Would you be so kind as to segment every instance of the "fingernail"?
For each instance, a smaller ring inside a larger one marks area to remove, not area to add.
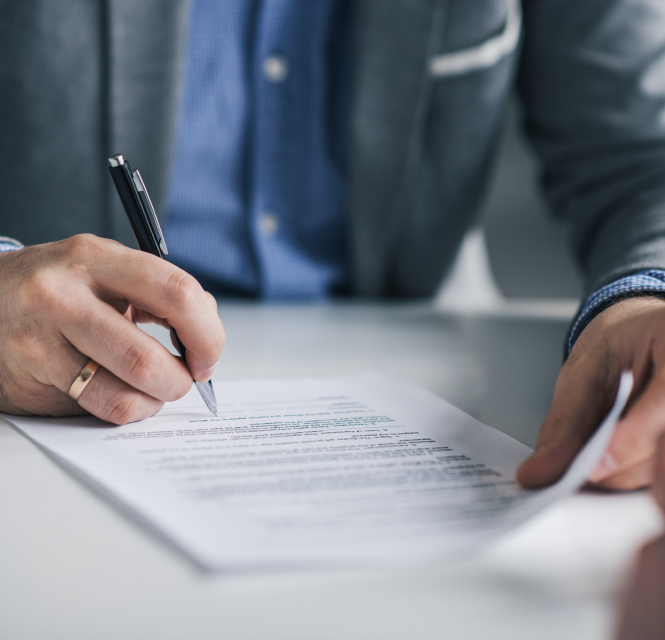
[[[606,453],[601,459],[594,471],[590,474],[589,479],[592,482],[598,482],[603,480],[617,468],[617,463],[609,453]]]
[[[211,379],[215,372],[218,366],[218,361],[214,366],[208,369],[201,374],[198,381],[204,383],[206,383]]]

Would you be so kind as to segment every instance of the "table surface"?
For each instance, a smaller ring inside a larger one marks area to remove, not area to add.
[[[3,640],[178,639],[382,639],[475,638],[603,639],[611,637],[618,594],[636,549],[663,526],[657,511],[646,492],[617,495],[579,494],[558,504],[469,560],[387,570],[284,572],[229,576],[204,574],[76,481],[12,428],[0,422],[0,636]],[[219,304],[229,342],[215,379],[272,378],[342,375],[377,367],[393,371],[443,397],[483,421],[531,445],[548,406],[561,355],[567,321],[536,318],[449,316],[423,304],[357,304],[275,305],[237,302]]]

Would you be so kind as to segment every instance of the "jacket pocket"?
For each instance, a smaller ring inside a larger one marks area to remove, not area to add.
[[[456,76],[491,67],[516,50],[519,43],[522,27],[522,14],[520,0],[505,0],[507,5],[507,14],[505,24],[502,30],[498,33],[476,45],[432,56],[429,61],[429,70],[432,77],[439,78]]]

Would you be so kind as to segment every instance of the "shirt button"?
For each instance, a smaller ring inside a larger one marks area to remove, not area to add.
[[[277,233],[279,225],[278,217],[273,212],[265,212],[260,215],[258,222],[259,232],[265,237],[272,237]]]
[[[269,56],[264,59],[263,66],[263,72],[266,79],[271,82],[280,82],[285,79],[288,74],[288,64],[286,59],[281,56]]]

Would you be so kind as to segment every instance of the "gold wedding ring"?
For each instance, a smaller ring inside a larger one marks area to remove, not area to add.
[[[90,359],[72,384],[68,392],[69,397],[74,401],[78,401],[78,399],[87,385],[88,385],[100,365],[92,359]]]

